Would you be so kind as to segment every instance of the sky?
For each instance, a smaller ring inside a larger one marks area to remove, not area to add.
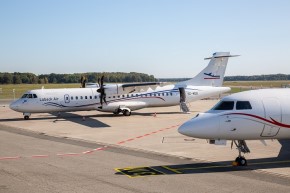
[[[237,75],[253,75],[282,73],[290,75],[290,1],[264,0],[242,0],[238,1],[222,0],[215,1],[209,0],[71,0],[0,0],[0,72],[31,72],[37,74],[63,73],[104,72],[139,72],[153,75],[158,78],[170,78],[193,77],[208,64],[208,60],[203,59],[210,56],[215,52],[226,51],[242,56],[229,59],[226,76]]]

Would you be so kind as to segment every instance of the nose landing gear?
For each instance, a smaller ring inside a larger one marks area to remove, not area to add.
[[[24,120],[29,120],[29,116],[30,118],[31,113],[23,113],[24,117]]]
[[[233,146],[233,142],[235,144],[239,152],[239,155],[232,164],[234,166],[247,166],[247,161],[244,156],[240,155],[243,153],[250,153],[250,150],[247,145],[245,141],[246,140],[233,140],[232,143]]]

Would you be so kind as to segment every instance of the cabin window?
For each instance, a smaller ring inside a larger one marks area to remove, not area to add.
[[[83,96],[80,96],[81,101],[83,98]]]
[[[29,93],[28,98],[33,98],[33,96],[34,95],[30,94]]]
[[[73,100],[73,97],[71,95],[71,100]]]
[[[33,94],[33,98],[37,98],[37,95],[35,94]]]
[[[171,96],[174,94],[170,93]]]
[[[97,99],[97,95],[95,95],[94,98]]]
[[[75,100],[78,100],[78,96],[74,97],[77,99]]]
[[[112,97],[115,98],[115,96]]]
[[[237,101],[236,108],[238,110],[243,110],[252,109],[252,107],[249,101]]]
[[[85,96],[85,99],[87,99],[87,96]]]
[[[215,107],[214,106],[212,110],[233,110],[234,106],[234,101],[223,101],[219,102]]]
[[[90,99],[92,99],[92,96],[90,96]]]
[[[119,95],[116,97],[120,98],[120,95]]]

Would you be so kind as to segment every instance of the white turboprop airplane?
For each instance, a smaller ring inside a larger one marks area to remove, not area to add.
[[[239,152],[239,155],[233,163],[233,165],[238,165],[243,166],[247,165],[247,160],[240,153],[251,153],[245,141],[246,140],[261,140],[263,144],[266,144],[264,140],[267,139],[290,139],[290,104],[289,99],[290,93],[290,89],[263,89],[261,90],[257,90],[247,91],[230,95],[225,97],[210,110],[204,113],[200,113],[195,117],[179,127],[178,132],[184,135],[197,138],[208,139],[211,144],[222,145],[226,145],[226,140],[232,140],[232,146],[234,142]]]
[[[192,79],[178,83],[174,85],[160,86],[162,83],[147,83],[117,84],[103,85],[103,77],[97,87],[83,88],[59,89],[41,89],[28,91],[19,99],[11,104],[10,105],[10,109],[23,113],[25,119],[27,120],[32,113],[62,112],[73,111],[81,111],[96,110],[104,112],[112,112],[115,114],[123,113],[125,116],[129,116],[133,110],[149,107],[159,107],[181,105],[181,107],[184,111],[188,110],[186,103],[208,97],[220,94],[229,91],[230,87],[222,87],[225,72],[229,56],[230,57],[234,57],[228,52],[218,52],[213,54],[213,56],[205,59],[210,59],[208,66]]]

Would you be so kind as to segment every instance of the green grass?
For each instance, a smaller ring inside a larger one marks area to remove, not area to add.
[[[260,87],[264,88],[266,87],[269,88],[269,87],[276,88],[282,88],[280,87],[284,84],[290,84],[290,81],[284,80],[286,81],[226,81],[224,82],[224,86],[236,87],[237,86],[245,87],[262,88]]]
[[[79,88],[80,84],[78,83],[74,83],[76,84],[43,84],[45,85],[37,84],[15,84],[1,85],[0,83],[0,99],[13,99],[14,95],[13,93],[13,89],[15,89],[15,98],[20,98],[26,91],[36,89],[41,89],[42,85],[43,87],[48,89],[51,88]],[[232,89],[230,93],[234,93],[252,89],[263,88],[275,87],[280,88],[282,84],[290,84],[290,81],[225,81],[223,86],[228,86]]]
[[[80,86],[80,84],[43,84],[45,85],[37,84],[10,84],[6,85],[0,84],[0,99],[13,99],[14,96],[13,89],[15,89],[15,98],[20,98],[26,91],[36,89],[41,89],[43,85],[45,89],[54,88],[79,88]]]

